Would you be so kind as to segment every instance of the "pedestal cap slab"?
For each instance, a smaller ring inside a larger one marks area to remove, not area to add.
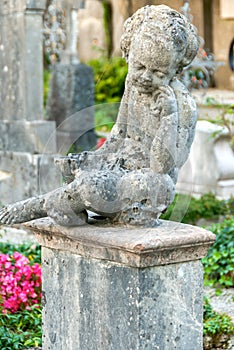
[[[152,228],[103,225],[95,223],[77,227],[64,227],[56,225],[51,219],[45,218],[26,223],[25,226],[33,231],[36,235],[40,244],[45,247],[60,250],[68,251],[85,257],[112,261],[134,267],[144,267],[162,265],[181,262],[199,260],[205,256],[209,247],[215,240],[215,235],[208,231],[202,228],[180,223],[160,220],[160,226]]]
[[[46,0],[27,0],[26,5],[26,10],[33,10],[44,11],[46,7]]]

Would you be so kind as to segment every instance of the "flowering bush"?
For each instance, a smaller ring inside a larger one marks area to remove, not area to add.
[[[218,62],[215,57],[212,53],[208,53],[203,49],[204,42],[202,42],[197,54],[195,58],[189,66],[185,67],[181,75],[183,81],[189,90],[193,89],[208,88],[211,83],[211,79],[216,69],[224,63]]]
[[[3,314],[9,313],[14,313],[20,310],[29,309],[32,305],[39,304],[41,300],[41,269],[40,265],[36,262],[33,266],[29,264],[29,259],[18,252],[14,252],[13,255],[5,254],[0,254],[0,306]]]
[[[96,148],[99,149],[101,147],[103,147],[101,146],[105,143],[106,139],[107,138],[101,137],[100,139],[99,137]]]

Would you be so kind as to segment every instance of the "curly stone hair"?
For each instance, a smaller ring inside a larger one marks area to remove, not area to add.
[[[148,5],[140,9],[131,17],[126,20],[124,26],[124,30],[120,43],[124,58],[128,61],[129,51],[133,38],[142,33],[147,32],[151,35],[152,40],[160,35],[166,37],[166,42],[171,43],[178,52],[179,61],[178,66],[179,70],[188,65],[195,57],[199,47],[199,41],[196,28],[187,20],[187,18],[175,10],[165,5],[153,6]]]

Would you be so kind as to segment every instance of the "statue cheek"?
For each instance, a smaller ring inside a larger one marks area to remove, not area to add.
[[[140,72],[139,71],[136,71],[132,72],[132,74],[130,76],[132,80],[137,81],[141,76]]]

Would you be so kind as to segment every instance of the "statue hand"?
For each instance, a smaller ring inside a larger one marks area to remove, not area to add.
[[[69,183],[73,181],[75,177],[75,174],[78,169],[86,167],[85,166],[86,160],[88,159],[88,155],[92,153],[93,152],[81,152],[83,153],[75,154],[68,154],[68,156],[64,157],[59,157],[54,159],[55,164],[60,170],[63,176],[66,183]]]
[[[173,89],[168,85],[164,86],[159,87],[159,89],[160,93],[157,100],[158,107],[161,109],[163,117],[164,116],[169,115],[177,112],[177,103],[175,95]]]

